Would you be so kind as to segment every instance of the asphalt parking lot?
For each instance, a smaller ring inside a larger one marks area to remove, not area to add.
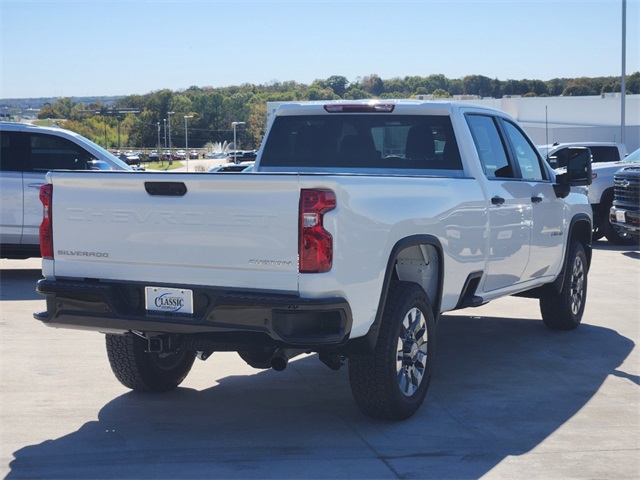
[[[558,478],[631,479],[640,478],[640,358],[636,345],[639,339],[640,254],[637,249],[619,248],[597,241],[589,281],[587,307],[582,325],[573,332],[552,332],[543,327],[536,300],[509,297],[479,308],[448,313],[440,321],[438,363],[425,406],[411,419],[401,423],[377,422],[361,415],[351,397],[346,369],[331,372],[312,355],[294,359],[284,372],[253,370],[234,353],[215,353],[207,362],[198,362],[179,390],[166,394],[150,395],[129,392],[116,381],[108,364],[102,334],[48,328],[32,318],[32,312],[43,309],[44,301],[33,290],[40,273],[40,260],[0,261],[0,438],[0,473],[4,479],[33,478],[289,478],[554,479]]]

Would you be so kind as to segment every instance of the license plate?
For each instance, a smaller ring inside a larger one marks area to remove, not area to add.
[[[148,312],[159,313],[193,314],[193,295],[191,290],[187,289],[177,289],[157,287],[146,287],[145,292],[145,297],[146,309]]]
[[[615,212],[616,216],[616,221],[621,223],[625,223],[625,212],[623,211],[617,211]]]

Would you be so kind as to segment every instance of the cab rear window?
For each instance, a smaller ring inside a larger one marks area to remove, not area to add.
[[[275,119],[261,157],[261,167],[324,167],[340,169],[462,170],[460,155],[449,116],[362,114],[354,115],[339,114],[334,115],[300,116],[280,116]]]

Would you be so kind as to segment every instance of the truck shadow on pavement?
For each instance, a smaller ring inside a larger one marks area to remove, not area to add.
[[[36,293],[35,289],[37,281],[43,277],[40,269],[8,269],[0,271],[0,300],[44,300],[44,297]]]
[[[201,391],[183,387],[162,396],[128,392],[112,400],[100,410],[97,421],[87,422],[76,431],[56,439],[18,449],[7,478],[425,478],[480,478],[509,456],[517,456],[531,451],[567,422],[588,403],[610,374],[638,384],[638,378],[617,370],[634,347],[634,342],[610,329],[583,324],[573,332],[551,332],[540,321],[446,315],[438,327],[438,363],[426,403],[414,417],[402,423],[376,421],[360,415],[351,397],[346,369],[333,373],[311,355],[290,363],[284,372],[262,371],[246,376],[231,376],[218,380],[218,384]],[[199,368],[215,369],[215,355]],[[92,388],[96,388],[112,379],[97,379]]]

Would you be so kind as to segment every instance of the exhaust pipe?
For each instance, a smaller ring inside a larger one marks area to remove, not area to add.
[[[303,349],[279,348],[275,350],[275,351],[271,359],[271,368],[277,371],[281,371],[285,370],[288,364],[289,360],[303,353],[309,352],[307,350]]]
[[[286,349],[279,349],[275,351],[273,356],[271,360],[271,367],[276,371],[284,371],[288,364],[290,358],[285,350]]]

